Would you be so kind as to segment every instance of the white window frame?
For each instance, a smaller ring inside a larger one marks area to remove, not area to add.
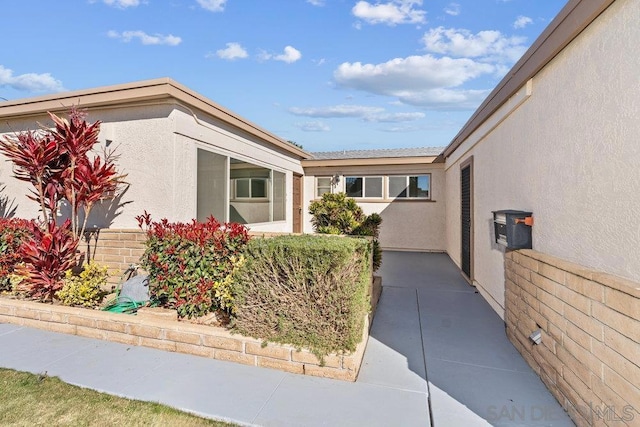
[[[385,181],[385,177],[381,175],[344,175],[344,192],[347,193],[347,178],[362,178],[362,197],[352,196],[347,196],[359,200],[365,199],[380,200],[384,199]],[[381,178],[381,192],[380,196],[367,196],[366,191],[366,182],[367,178]]]
[[[389,175],[387,181],[387,196],[389,199],[412,200],[432,200],[432,193],[431,184],[432,182],[430,173],[422,173],[424,174],[400,175]],[[418,178],[424,176],[428,176],[428,197],[410,196],[410,178],[414,177]],[[406,188],[405,186],[407,192],[406,196],[392,196],[390,190],[390,186],[391,178],[399,178],[404,176],[406,184]]]
[[[327,186],[324,186],[320,187],[318,181],[321,179],[327,179],[329,180],[328,193],[334,193],[334,188],[333,179],[335,179],[331,176],[316,176],[315,179],[315,199],[319,199],[323,196],[318,194],[318,190],[321,188],[327,188]]]
[[[242,178],[233,178],[234,184],[233,183],[234,191],[234,200],[270,200],[269,196],[270,194],[270,178],[254,177],[244,177]],[[252,180],[259,180],[265,182],[265,197],[252,197]],[[238,181],[249,181],[249,197],[242,197],[238,196],[237,191],[237,187]]]

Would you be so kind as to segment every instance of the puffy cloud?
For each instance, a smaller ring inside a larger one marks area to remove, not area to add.
[[[276,55],[269,53],[265,51],[261,52],[258,59],[265,60],[275,60],[284,62],[289,63],[293,63],[301,59],[302,55],[300,51],[291,46],[286,46],[283,53]]]
[[[431,55],[398,58],[379,64],[343,63],[334,72],[334,80],[338,85],[380,95],[393,96],[403,103],[435,109],[464,109],[475,108],[488,91],[480,91],[456,89],[470,80],[497,71],[495,66],[468,58],[453,58],[447,57],[437,58]]]
[[[135,31],[124,31],[120,33],[111,29],[107,34],[109,38],[115,38],[127,43],[134,39],[139,39],[143,45],[163,45],[176,46],[182,42],[182,38],[170,34],[168,35],[157,34],[151,35],[139,30]]]
[[[391,133],[396,133],[413,132],[417,131],[422,130],[421,128],[414,126],[395,126],[393,127],[380,129],[381,131]]]
[[[335,105],[337,106],[319,107],[311,107],[307,108],[295,107],[290,108],[289,111],[293,114],[301,116],[324,118],[364,117],[373,114],[384,112],[384,108],[355,105]]]
[[[393,26],[399,24],[418,24],[426,22],[426,11],[414,8],[422,5],[422,0],[392,0],[385,3],[377,3],[373,4],[366,1],[358,1],[352,9],[353,15],[362,20],[370,24],[385,24]]]
[[[59,92],[65,90],[61,81],[56,79],[49,73],[35,74],[37,73],[27,73],[18,75],[14,75],[13,70],[3,67],[5,66],[0,65],[0,87],[9,87],[16,90],[31,92]]]
[[[129,7],[135,7],[139,6],[143,2],[139,0],[102,0],[106,5],[116,7],[121,9],[125,9]]]
[[[231,43],[226,43],[226,49],[220,49],[216,51],[216,56],[220,58],[233,61],[233,60],[247,58],[248,54],[246,50],[238,43],[234,42],[229,42]],[[207,57],[213,56],[212,54],[208,54]]]
[[[311,121],[313,122],[295,123],[294,126],[295,126],[303,131],[310,132],[326,132],[330,131],[330,127],[324,123],[319,121]]]
[[[477,62],[471,59],[463,58],[456,59],[447,57],[437,58],[431,55],[397,58],[380,64],[344,63],[339,66],[334,73],[334,78],[337,83],[344,86],[381,94],[389,94],[409,88],[424,89],[459,86],[469,80],[494,71],[494,67],[489,64]]]
[[[436,53],[450,55],[455,57],[478,58],[484,58],[499,62],[505,60],[514,62],[522,56],[526,49],[524,43],[527,39],[523,37],[506,37],[501,32],[493,30],[481,31],[475,34],[465,29],[461,29],[438,27],[430,30],[423,36],[422,41],[428,51]]]
[[[533,21],[530,17],[519,15],[521,16],[518,16],[513,24],[513,28],[517,29],[521,29],[534,22]]]
[[[456,3],[450,3],[444,10],[445,13],[452,16],[456,16],[460,14],[461,10],[461,8],[460,4]]]
[[[311,5],[320,7],[325,5],[325,0],[307,0],[307,3],[310,3]]]
[[[227,0],[197,0],[197,3],[204,9],[213,12],[222,12],[224,9]]]

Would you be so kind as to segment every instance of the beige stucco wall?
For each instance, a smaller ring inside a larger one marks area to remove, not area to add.
[[[431,183],[432,201],[392,201],[358,202],[365,214],[378,213],[382,216],[383,221],[380,232],[380,238],[381,246],[386,249],[429,251],[442,251],[446,250],[445,227],[445,189],[443,164],[425,164],[421,165],[394,165],[306,168],[304,180],[304,232],[313,232],[308,206],[315,198],[315,177],[339,175],[342,184],[346,175],[392,175],[431,174]]]
[[[131,185],[120,201],[125,204],[118,210],[119,214],[105,221],[104,215],[92,215],[91,225],[118,228],[138,228],[134,217],[146,210],[156,219],[167,218],[172,221],[188,221],[196,217],[197,149],[202,148],[250,162],[285,173],[287,177],[287,221],[249,225],[253,231],[275,231],[290,232],[292,228],[292,171],[303,172],[299,160],[291,158],[281,151],[273,150],[258,141],[254,137],[232,129],[198,111],[193,112],[178,104],[169,102],[159,102],[154,104],[97,109],[90,109],[88,120],[102,120],[100,142],[103,147],[107,139],[112,140],[111,147],[117,147],[119,169],[128,175],[126,179]],[[30,187],[13,178],[9,162],[0,165],[0,182],[8,185],[2,194],[17,205],[16,216],[30,218],[37,215],[36,204],[25,197]],[[33,129],[36,122],[51,123],[45,115],[0,124],[0,133]]]
[[[456,150],[446,163],[447,251],[456,263],[460,264],[460,164],[472,155],[474,163],[474,279],[481,292],[502,316],[504,305],[504,260],[502,248],[493,244],[492,211],[502,209],[531,210],[534,214],[533,249],[574,263],[634,280],[640,280],[640,259],[637,255],[640,239],[639,213],[640,163],[640,72],[640,57],[635,54],[640,37],[640,2],[633,0],[618,0],[595,21],[549,64],[533,78],[529,88],[525,87]]]

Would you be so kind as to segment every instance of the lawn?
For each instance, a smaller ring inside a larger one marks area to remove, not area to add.
[[[62,425],[83,426],[93,425],[162,426],[233,426],[229,424],[197,417],[159,404],[126,399],[67,384],[58,378],[21,372],[0,368],[0,425],[29,426],[37,425],[58,426]]]

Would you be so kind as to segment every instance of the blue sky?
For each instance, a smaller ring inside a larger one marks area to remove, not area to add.
[[[67,0],[60,2],[45,0],[23,0],[3,3],[4,48],[0,61],[0,98],[13,99],[163,77],[172,78],[285,139],[298,142],[310,151],[438,146],[446,146],[477,107],[562,8],[567,0],[370,0]]]

